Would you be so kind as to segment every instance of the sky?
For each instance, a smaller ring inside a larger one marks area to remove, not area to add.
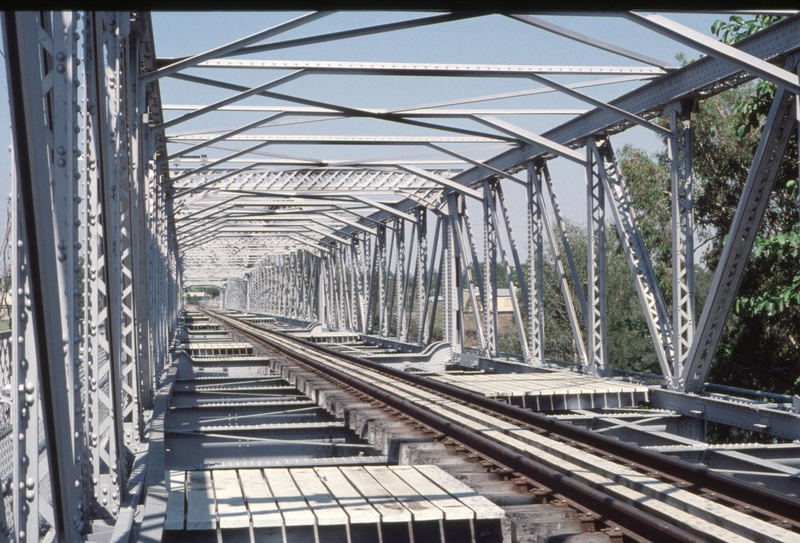
[[[499,15],[495,15],[427,27],[276,51],[259,56],[277,60],[294,60],[553,65],[595,65],[634,66],[640,63],[576,43]],[[280,86],[277,91],[344,105],[391,108],[431,103],[455,97],[467,97],[530,89],[537,85],[527,79],[372,77],[362,85],[357,78],[329,75],[314,75]],[[289,12],[152,13],[156,52],[160,58],[197,54],[301,15]],[[700,54],[617,16],[587,17],[576,16],[546,16],[544,19],[674,65],[677,52],[696,59]],[[584,168],[559,158],[549,164],[563,211],[568,220],[586,223]],[[429,15],[425,14],[382,12],[345,12],[332,14],[273,39],[281,40]],[[167,79],[161,79],[162,101],[166,104],[206,104],[230,95],[229,91]],[[587,104],[554,93],[531,99],[512,99],[474,104],[489,107],[587,108]],[[333,134],[385,134],[385,124],[372,120],[315,122],[312,130]],[[230,79],[251,87],[280,76],[287,71],[229,70],[204,69],[192,72],[206,77]],[[244,117],[234,113],[218,113],[178,125],[172,133],[238,126]],[[652,132],[638,126],[612,138],[615,149],[629,143],[654,153],[664,147]],[[516,222],[514,229],[524,238],[524,188],[508,182],[504,186]],[[667,14],[671,19],[707,34],[714,20],[728,16],[704,14]],[[564,121],[566,117],[507,117],[503,119],[539,133]],[[356,154],[364,159],[378,155],[404,155],[422,159],[432,156],[430,150],[409,147],[396,150],[360,148]],[[0,150],[0,195],[10,193],[10,153]],[[609,100],[634,88],[634,84],[620,84],[592,90],[593,97]],[[282,146],[274,152],[302,156],[310,150],[299,146]],[[333,158],[348,158],[354,149],[337,147],[325,151]],[[280,126],[280,133],[310,133],[309,125]],[[7,104],[7,85],[4,69],[0,71],[0,102]],[[8,150],[11,130],[1,130],[0,148]],[[269,105],[282,103],[257,97],[240,103]],[[0,126],[9,126],[8,106],[0,108]],[[497,149],[478,150],[475,158],[489,158]],[[479,216],[478,204],[470,199],[469,208],[473,217]],[[554,76],[554,81],[571,82],[577,79]],[[405,127],[393,128],[393,133],[403,134]],[[452,121],[453,126],[467,126],[466,122]],[[5,196],[0,200],[0,210],[5,206]],[[170,144],[170,153],[180,148]]]

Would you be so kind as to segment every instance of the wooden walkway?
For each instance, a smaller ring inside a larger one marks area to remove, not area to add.
[[[177,531],[214,530],[218,529],[340,526],[458,520],[496,520],[506,516],[503,510],[457,479],[433,465],[403,466],[360,466],[215,470],[211,471],[168,471],[165,478],[169,486],[165,529]]]
[[[451,373],[429,376],[432,379],[465,389],[475,393],[501,400],[536,411],[554,411],[574,409],[593,409],[635,406],[648,400],[649,388],[645,385],[559,372],[534,372],[515,374],[474,374]]]

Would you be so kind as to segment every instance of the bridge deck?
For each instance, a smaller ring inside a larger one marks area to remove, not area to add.
[[[503,399],[517,405],[539,411],[558,411],[572,409],[592,409],[635,406],[648,401],[649,386],[607,379],[595,378],[583,375],[541,371],[521,374],[473,374],[451,373],[429,376],[433,379],[493,398]]]
[[[368,524],[432,520],[498,519],[506,515],[502,509],[436,466],[420,465],[416,466],[387,466],[244,469],[203,471],[170,471],[165,475],[170,484],[165,528],[169,530],[204,530],[248,527]]]

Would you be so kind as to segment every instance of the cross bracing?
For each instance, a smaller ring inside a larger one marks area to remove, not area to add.
[[[681,67],[614,43],[618,36],[593,37],[532,14],[409,14],[401,21],[354,28],[337,27],[349,14],[320,12],[288,17],[258,33],[181,57],[156,57],[152,15],[142,12],[5,14],[3,24],[13,134],[11,332],[4,337],[0,373],[3,388],[3,449],[5,518],[0,538],[78,541],[93,522],[109,521],[126,534],[133,522],[147,419],[167,367],[184,285],[218,285],[223,291],[223,306],[422,347],[431,344],[437,321],[456,364],[500,359],[498,314],[501,276],[506,285],[523,364],[546,367],[543,266],[554,265],[580,371],[596,376],[611,376],[615,360],[608,360],[606,237],[618,235],[658,360],[663,391],[653,401],[684,417],[726,423],[788,439],[799,439],[796,409],[783,402],[738,421],[727,416],[742,405],[701,394],[790,138],[796,134],[800,16],[793,14],[731,47],[661,15],[603,14],[675,47],[662,56],[671,59],[680,44],[706,55]],[[777,90],[724,251],[704,307],[695,312],[692,132],[694,103],[756,78],[776,83]],[[535,58],[476,62],[450,51],[442,62],[391,55],[386,59],[325,58],[319,45],[393,36],[433,39],[438,28],[468,32],[465,23],[497,19],[515,36],[555,36],[589,54],[566,64]],[[639,227],[635,207],[615,155],[617,139],[634,127],[670,141],[673,299],[664,296]],[[577,264],[561,205],[578,200],[585,211],[589,258]],[[583,186],[577,195],[564,177],[577,166]],[[464,323],[471,322],[478,347],[469,349]],[[292,59],[274,58],[278,51],[293,51]],[[334,92],[346,79],[348,92]]]

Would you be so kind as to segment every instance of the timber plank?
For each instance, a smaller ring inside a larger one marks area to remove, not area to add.
[[[244,528],[249,527],[250,521],[238,478],[235,470],[216,470],[212,474],[217,505],[217,510],[219,517],[221,529],[230,528]]]
[[[186,524],[186,530],[211,530],[216,529],[216,515],[212,481],[209,471],[187,471],[188,483],[187,497],[188,504]]]

